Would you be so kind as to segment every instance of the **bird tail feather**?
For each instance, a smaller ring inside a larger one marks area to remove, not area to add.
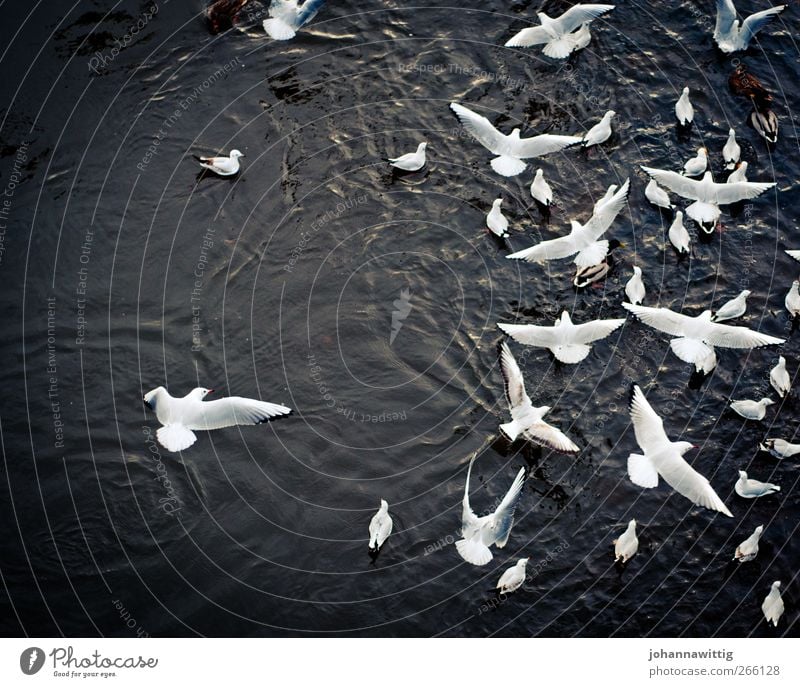
[[[160,443],[168,450],[172,452],[178,452],[184,450],[192,445],[196,440],[196,435],[190,430],[184,426],[175,424],[177,425],[167,425],[157,430],[157,437]]]
[[[512,420],[511,422],[505,423],[500,425],[500,430],[511,442],[515,441],[517,437],[522,430],[522,428],[516,420]]]
[[[473,539],[461,539],[456,542],[456,547],[458,552],[465,561],[474,565],[479,566],[485,565],[491,561],[493,557],[491,552],[488,547]]]
[[[516,176],[522,173],[526,167],[526,163],[519,159],[513,157],[500,155],[502,156],[494,158],[490,163],[495,172],[506,177],[511,177]]]
[[[554,355],[560,362],[568,364],[574,364],[580,362],[588,356],[591,350],[591,346],[584,344],[569,344],[555,347],[551,349]]]
[[[270,18],[263,21],[263,27],[270,37],[276,40],[291,40],[296,34],[295,29],[282,19],[278,18]]]
[[[653,488],[658,486],[658,472],[650,459],[644,455],[638,454],[629,454],[627,467],[629,476],[632,482],[637,485],[646,488]]]

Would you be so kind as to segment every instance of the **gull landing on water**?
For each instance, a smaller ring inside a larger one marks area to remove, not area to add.
[[[387,158],[391,166],[404,171],[417,171],[423,168],[426,163],[426,150],[427,142],[423,142],[418,145],[417,150],[413,153],[408,153],[396,158]]]
[[[291,413],[291,409],[282,405],[240,397],[231,397],[210,401],[202,400],[214,390],[197,387],[181,398],[172,397],[164,387],[160,386],[144,395],[144,402],[155,411],[158,420],[163,426],[156,431],[158,442],[168,450],[174,452],[182,451],[194,444],[197,438],[193,430],[205,431],[240,425],[256,425],[273,418]]]
[[[209,170],[221,176],[231,176],[237,174],[240,168],[239,158],[245,157],[239,150],[233,149],[228,156],[205,157],[199,156],[194,156],[202,168]]]
[[[376,555],[391,533],[393,528],[393,521],[388,511],[388,503],[382,499],[380,503],[380,508],[370,521],[369,530],[369,551]]]
[[[305,0],[301,6],[297,0],[272,0],[269,9],[270,18],[263,21],[263,28],[272,39],[284,41],[294,38],[298,30],[312,20],[326,0]]]

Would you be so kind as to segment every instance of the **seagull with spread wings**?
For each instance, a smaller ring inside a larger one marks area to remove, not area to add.
[[[737,18],[737,11],[732,0],[717,0],[716,5],[717,10],[715,28],[713,36],[716,43],[723,52],[730,53],[747,49],[751,40],[773,17],[786,9],[786,5],[779,5],[750,15],[741,23]]]

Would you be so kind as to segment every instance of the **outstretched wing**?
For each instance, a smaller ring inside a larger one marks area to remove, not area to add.
[[[755,198],[776,185],[775,183],[767,182],[734,182],[736,183],[715,184],[714,189],[717,203],[722,205],[735,203],[742,200]]]
[[[505,47],[526,47],[534,45],[539,45],[548,43],[552,38],[550,34],[540,25],[535,27],[529,27],[521,30],[505,43]]]
[[[500,363],[501,371],[504,381],[506,399],[511,409],[524,405],[530,404],[530,400],[525,390],[523,375],[519,367],[506,342],[505,341],[500,344]]]
[[[585,23],[589,22],[606,13],[614,9],[615,5],[603,4],[576,4],[564,13],[556,20],[559,32],[563,34],[571,33]]]
[[[486,117],[480,115],[457,103],[451,103],[450,107],[459,119],[466,130],[482,145],[495,154],[500,154],[500,150],[507,138],[497,130]]]
[[[589,221],[584,227],[589,234],[595,239],[599,238],[611,225],[617,216],[626,205],[630,189],[630,180],[626,179],[625,183],[607,200],[597,204],[592,216]]]
[[[255,425],[278,416],[289,414],[291,409],[282,405],[240,397],[229,397],[222,399],[199,403],[197,412],[193,416],[183,418],[184,424],[192,430],[210,430],[239,425]]]
[[[581,449],[573,442],[559,429],[543,421],[535,423],[525,430],[525,436],[536,443],[542,446],[564,453],[576,453]]]
[[[676,453],[670,459],[659,461],[659,472],[661,476],[672,488],[695,504],[724,514],[728,516],[733,517],[730,511],[717,494],[706,478],[695,470],[683,457]]]
[[[683,336],[687,325],[691,322],[692,318],[682,314],[674,312],[666,308],[655,308],[627,303],[623,303],[622,306],[633,314],[644,323],[658,330],[674,336]]]
[[[701,182],[691,179],[673,171],[663,170],[642,166],[642,169],[659,184],[685,198],[690,200],[707,202],[712,199],[702,198],[699,190]]]
[[[624,324],[626,320],[623,317],[618,319],[594,320],[586,323],[575,325],[569,344],[587,344],[605,338],[618,328]]]
[[[324,4],[326,0],[305,0],[300,8],[298,8],[296,22],[298,28],[303,26],[307,23],[312,20]]]
[[[662,420],[649,403],[638,385],[634,385],[630,405],[630,413],[637,443],[645,453],[654,453],[664,446],[669,440],[664,430]]]
[[[761,333],[742,326],[735,326],[716,323],[709,323],[707,332],[704,337],[705,341],[714,346],[725,348],[755,348],[768,345],[785,343],[783,339]]]
[[[495,540],[496,545],[500,548],[504,547],[508,540],[513,523],[514,515],[521,493],[525,478],[525,469],[521,468],[507,493],[493,515],[491,527]]]
[[[572,234],[558,238],[544,241],[526,249],[507,255],[506,259],[521,259],[530,262],[536,262],[541,263],[553,259],[559,259],[569,257],[578,251],[578,247],[575,245],[574,236]]]
[[[759,31],[775,16],[783,11],[787,5],[782,5],[752,14],[745,19],[740,30],[740,34],[743,44],[746,46]]]
[[[722,35],[728,34],[732,27],[733,23],[736,19],[736,10],[732,0],[717,0],[716,5],[716,19],[714,35],[716,40]]]
[[[513,154],[517,157],[523,159],[537,157],[562,150],[567,147],[578,144],[583,140],[580,137],[550,134],[543,134],[528,138],[521,139],[513,149]]]
[[[533,325],[523,325],[498,323],[498,327],[504,332],[520,343],[548,348],[563,344],[563,342],[553,327]]]

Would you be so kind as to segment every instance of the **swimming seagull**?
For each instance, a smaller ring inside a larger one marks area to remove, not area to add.
[[[737,18],[737,11],[732,0],[717,0],[716,5],[717,10],[715,27],[713,37],[722,52],[731,53],[747,49],[751,40],[771,18],[784,10],[787,5],[781,5],[752,14],[741,23]]]
[[[730,405],[731,409],[743,418],[758,421],[763,420],[766,414],[766,407],[776,403],[767,397],[763,397],[760,401],[756,401],[748,399],[736,401],[731,401]]]
[[[677,250],[679,254],[688,253],[690,244],[690,236],[683,222],[683,211],[677,211],[668,231],[668,237],[673,247]]]
[[[523,160],[538,157],[558,151],[581,142],[581,137],[544,134],[528,138],[520,138],[520,130],[515,127],[509,135],[501,134],[486,118],[453,101],[450,106],[466,130],[482,145],[496,156],[490,163],[495,172],[506,177],[516,176],[525,170],[526,164]]]
[[[285,41],[294,38],[298,30],[312,20],[326,0],[306,0],[300,5],[297,0],[272,0],[269,9],[270,18],[263,21],[263,27],[272,39]]]
[[[492,209],[491,209],[486,218],[486,223],[491,232],[502,238],[508,236],[508,227],[509,223],[507,219],[502,213],[501,208],[502,202],[502,198],[499,198],[493,201]]]
[[[545,207],[549,207],[552,201],[553,196],[551,188],[545,180],[543,174],[543,170],[540,168],[536,170],[535,176],[531,184],[530,189],[531,196]]]
[[[640,267],[634,265],[633,269],[634,275],[627,281],[625,288],[625,292],[630,302],[637,305],[641,303],[644,299],[646,292],[642,277],[642,271]]]
[[[211,171],[221,176],[231,176],[237,174],[240,168],[239,158],[245,157],[239,150],[233,149],[228,156],[205,157],[194,155],[195,159],[199,162],[201,167]]]
[[[684,175],[690,177],[701,176],[706,170],[708,165],[707,152],[706,148],[700,147],[697,151],[697,156],[688,160],[684,166]]]
[[[764,528],[763,526],[758,526],[750,536],[738,545],[735,552],[734,559],[741,563],[748,562],[754,559],[757,555],[759,548],[758,544]]]
[[[673,209],[675,206],[671,202],[668,195],[657,183],[654,179],[651,179],[645,190],[645,196],[654,205],[667,209]]]
[[[418,145],[416,152],[405,154],[397,158],[387,158],[392,167],[405,171],[417,171],[423,168],[426,163],[426,150],[427,142],[423,142]]]
[[[740,158],[741,149],[736,140],[735,131],[732,127],[729,130],[729,136],[724,146],[722,151],[727,170],[733,170]]]
[[[780,486],[774,484],[762,482],[754,479],[749,479],[746,472],[740,470],[738,479],[735,485],[735,492],[741,497],[750,499],[772,494],[780,491]]]
[[[770,453],[777,458],[780,459],[793,456],[800,453],[800,444],[793,444],[783,439],[777,438],[769,438],[759,445],[759,448]]]
[[[495,511],[487,515],[478,517],[471,508],[469,498],[469,485],[472,467],[477,455],[477,453],[470,461],[467,473],[462,511],[462,539],[455,542],[457,550],[464,560],[476,566],[481,566],[490,562],[493,556],[489,548],[493,544],[500,548],[504,548],[508,540],[513,524],[514,513],[521,494],[525,478],[525,469],[521,468],[508,491]]]
[[[791,380],[788,372],[786,368],[786,360],[783,356],[779,356],[778,364],[770,371],[770,382],[773,387],[781,398],[785,398],[790,391],[791,387]]]
[[[720,184],[713,181],[711,172],[707,170],[701,181],[695,180],[674,172],[642,166],[643,170],[660,184],[684,198],[695,201],[685,209],[689,217],[698,222],[707,233],[711,233],[708,228],[713,229],[721,213],[718,206],[732,204],[742,200],[755,198],[776,185],[773,183],[742,182],[730,184]]]
[[[594,320],[581,324],[573,324],[568,313],[565,309],[553,326],[526,325],[498,323],[498,327],[504,332],[520,343],[549,349],[560,362],[568,364],[578,363],[587,357],[591,351],[591,343],[605,338],[625,323],[625,319]]]
[[[693,122],[694,110],[689,98],[689,90],[688,86],[683,88],[682,94],[675,105],[675,113],[679,123],[683,126],[687,126]]]
[[[644,488],[653,488],[657,486],[659,475],[676,491],[697,505],[720,512],[732,518],[731,513],[711,486],[707,479],[701,475],[683,458],[683,454],[695,447],[690,443],[685,441],[671,442],[664,431],[663,422],[650,405],[638,385],[634,385],[630,408],[631,417],[637,442],[645,455],[629,454],[627,467],[629,476],[633,483]]]
[[[512,442],[521,434],[525,438],[547,448],[566,453],[574,453],[581,450],[562,432],[542,419],[551,410],[550,406],[534,407],[526,392],[522,373],[506,342],[500,344],[500,365],[505,387],[505,394],[512,418],[511,422],[500,425],[500,430]]]
[[[496,586],[499,593],[504,594],[510,593],[518,589],[525,582],[526,574],[526,566],[528,562],[529,558],[522,558],[513,566],[504,571]]]
[[[746,310],[746,300],[752,292],[748,290],[743,290],[734,298],[728,301],[721,306],[712,317],[712,321],[717,322],[738,318],[745,314]]]
[[[629,179],[609,197],[608,194],[596,203],[592,216],[586,224],[582,225],[575,220],[571,221],[571,230],[569,234],[555,239],[547,240],[526,249],[507,255],[506,259],[518,259],[541,263],[549,260],[569,257],[575,254],[574,263],[580,267],[598,265],[608,253],[609,241],[599,239],[611,225],[626,203],[630,187]],[[610,190],[617,188],[613,185]]]
[[[543,52],[546,56],[557,59],[564,59],[574,51],[586,46],[590,38],[588,24],[598,17],[614,9],[614,5],[600,4],[576,4],[557,18],[552,18],[543,12],[537,14],[541,26],[524,28],[505,43],[505,47],[525,47],[544,44]]]
[[[784,303],[786,308],[793,317],[797,317],[800,312],[800,281],[795,279],[785,297]]]
[[[377,553],[388,538],[392,531],[393,527],[393,521],[388,511],[388,504],[386,500],[381,499],[380,504],[380,508],[372,518],[369,525],[369,550],[373,553]]]
[[[184,450],[196,442],[196,436],[193,431],[205,431],[240,425],[256,425],[276,417],[291,414],[291,409],[283,405],[235,396],[211,401],[202,400],[214,390],[200,387],[194,389],[182,398],[172,397],[162,385],[146,393],[143,401],[155,411],[159,422],[163,425],[156,433],[159,443],[170,451],[175,452]]]
[[[778,622],[784,611],[784,604],[779,589],[780,591],[781,581],[773,581],[770,591],[762,603],[762,611],[768,623],[772,622],[773,626],[777,627]]]
[[[630,520],[624,533],[617,539],[613,541],[615,548],[614,554],[615,556],[615,562],[626,563],[638,551],[638,539],[636,535],[636,519]]]
[[[747,182],[747,178],[746,174],[748,166],[748,163],[745,161],[741,161],[736,167],[732,173],[727,177],[726,183]]]
[[[589,130],[584,136],[582,140],[582,146],[588,147],[602,143],[609,139],[612,134],[611,121],[616,114],[613,110],[609,110],[603,115],[602,119]]]
[[[711,321],[711,311],[708,310],[694,317],[686,315],[661,307],[656,308],[623,303],[622,306],[647,325],[675,337],[670,342],[670,347],[675,355],[685,362],[697,364],[707,358],[714,351],[714,347],[748,349],[774,344],[784,343],[783,339],[767,335],[744,327],[716,323]]]

